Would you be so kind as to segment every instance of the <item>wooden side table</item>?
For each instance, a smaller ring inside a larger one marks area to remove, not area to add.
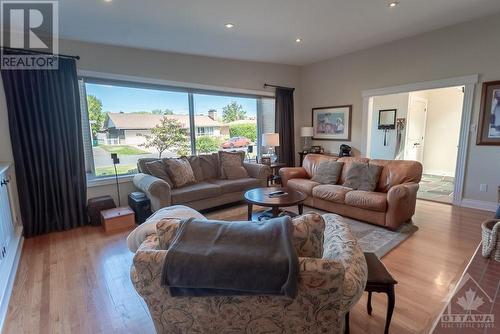
[[[274,184],[281,184],[281,178],[279,175],[279,170],[284,167],[287,167],[287,164],[285,163],[276,162],[269,165],[271,169],[272,173],[268,178],[267,182],[269,187],[273,185]]]
[[[135,227],[135,215],[133,210],[128,207],[120,207],[102,211],[101,212],[101,220],[103,225],[106,232],[112,232],[127,229],[131,229]]]
[[[386,293],[388,297],[388,303],[385,328],[384,333],[388,334],[391,320],[395,304],[395,297],[394,286],[397,282],[388,271],[384,265],[374,253],[364,253],[368,269],[368,274],[367,283],[365,289],[368,293],[367,311],[370,316],[372,312],[371,300],[372,292]],[[349,311],[345,317],[345,333],[349,334]]]

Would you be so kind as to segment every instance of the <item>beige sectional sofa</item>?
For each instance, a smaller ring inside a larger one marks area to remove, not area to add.
[[[134,177],[133,182],[136,187],[146,194],[151,201],[152,210],[155,211],[161,208],[173,205],[182,204],[197,210],[201,210],[242,200],[244,192],[252,188],[263,187],[267,186],[267,178],[271,173],[270,167],[265,165],[252,163],[244,163],[244,167],[248,173],[249,177],[237,179],[223,179],[220,175],[220,167],[218,164],[218,156],[216,153],[204,155],[194,156],[187,157],[191,164],[198,167],[193,169],[197,183],[190,184],[176,189],[164,180],[146,173],[146,163],[160,159],[150,158],[138,159],[138,169],[139,173]]]

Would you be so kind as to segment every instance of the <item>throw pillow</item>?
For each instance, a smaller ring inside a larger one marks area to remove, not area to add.
[[[165,181],[171,186],[169,187],[173,187],[173,184],[169,176],[166,166],[162,160],[156,160],[154,161],[145,163],[145,167],[149,174]]]
[[[344,163],[336,161],[322,161],[318,166],[311,180],[317,182],[324,184],[337,184],[339,178],[341,174]]]
[[[228,179],[230,175],[233,179],[238,178],[243,178],[248,177],[248,173],[244,167],[243,163],[245,155],[245,152],[231,152],[219,151],[219,158],[221,174],[221,178]],[[229,175],[226,173],[228,171]]]
[[[175,188],[177,188],[197,182],[196,181],[194,174],[190,164],[186,157],[182,157],[180,158],[169,158],[164,160],[166,165],[169,176],[173,183]]]
[[[347,171],[345,179],[343,186],[351,188],[355,190],[374,191],[378,183],[379,178],[382,171],[383,167],[378,165],[374,165],[362,162],[354,162],[351,166]]]
[[[212,154],[200,155],[199,158],[200,165],[202,170],[204,180],[217,179],[220,177],[219,157],[218,153],[214,153]]]
[[[193,173],[197,182],[201,182],[204,181],[204,177],[203,172],[200,161],[200,157],[198,156],[189,156],[187,158],[190,164],[193,171]]]
[[[293,238],[293,244],[298,256],[301,257],[322,258],[323,254],[324,233],[325,227],[325,223],[321,215],[313,212],[292,219],[292,224],[294,225]]]

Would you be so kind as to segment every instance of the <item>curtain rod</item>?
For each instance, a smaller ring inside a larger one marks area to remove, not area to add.
[[[14,48],[6,47],[1,47],[3,50],[21,53],[29,54],[50,55],[57,57],[74,59],[79,60],[80,58],[81,57],[77,55],[75,56],[71,55],[57,54],[52,54],[45,52],[30,50]]]
[[[277,88],[282,89],[291,90],[295,90],[295,88],[289,87],[280,86],[276,85],[270,84],[265,83],[264,86],[264,88],[269,87]]]

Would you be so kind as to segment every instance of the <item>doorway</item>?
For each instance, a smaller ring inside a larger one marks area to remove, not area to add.
[[[450,87],[377,96],[372,97],[372,110],[369,158],[376,159],[413,160],[421,162],[423,166],[423,175],[417,197],[422,199],[447,203],[453,203],[454,199],[456,171],[460,132],[464,101],[464,86]],[[380,126],[380,111],[393,110],[395,114],[394,126]]]

